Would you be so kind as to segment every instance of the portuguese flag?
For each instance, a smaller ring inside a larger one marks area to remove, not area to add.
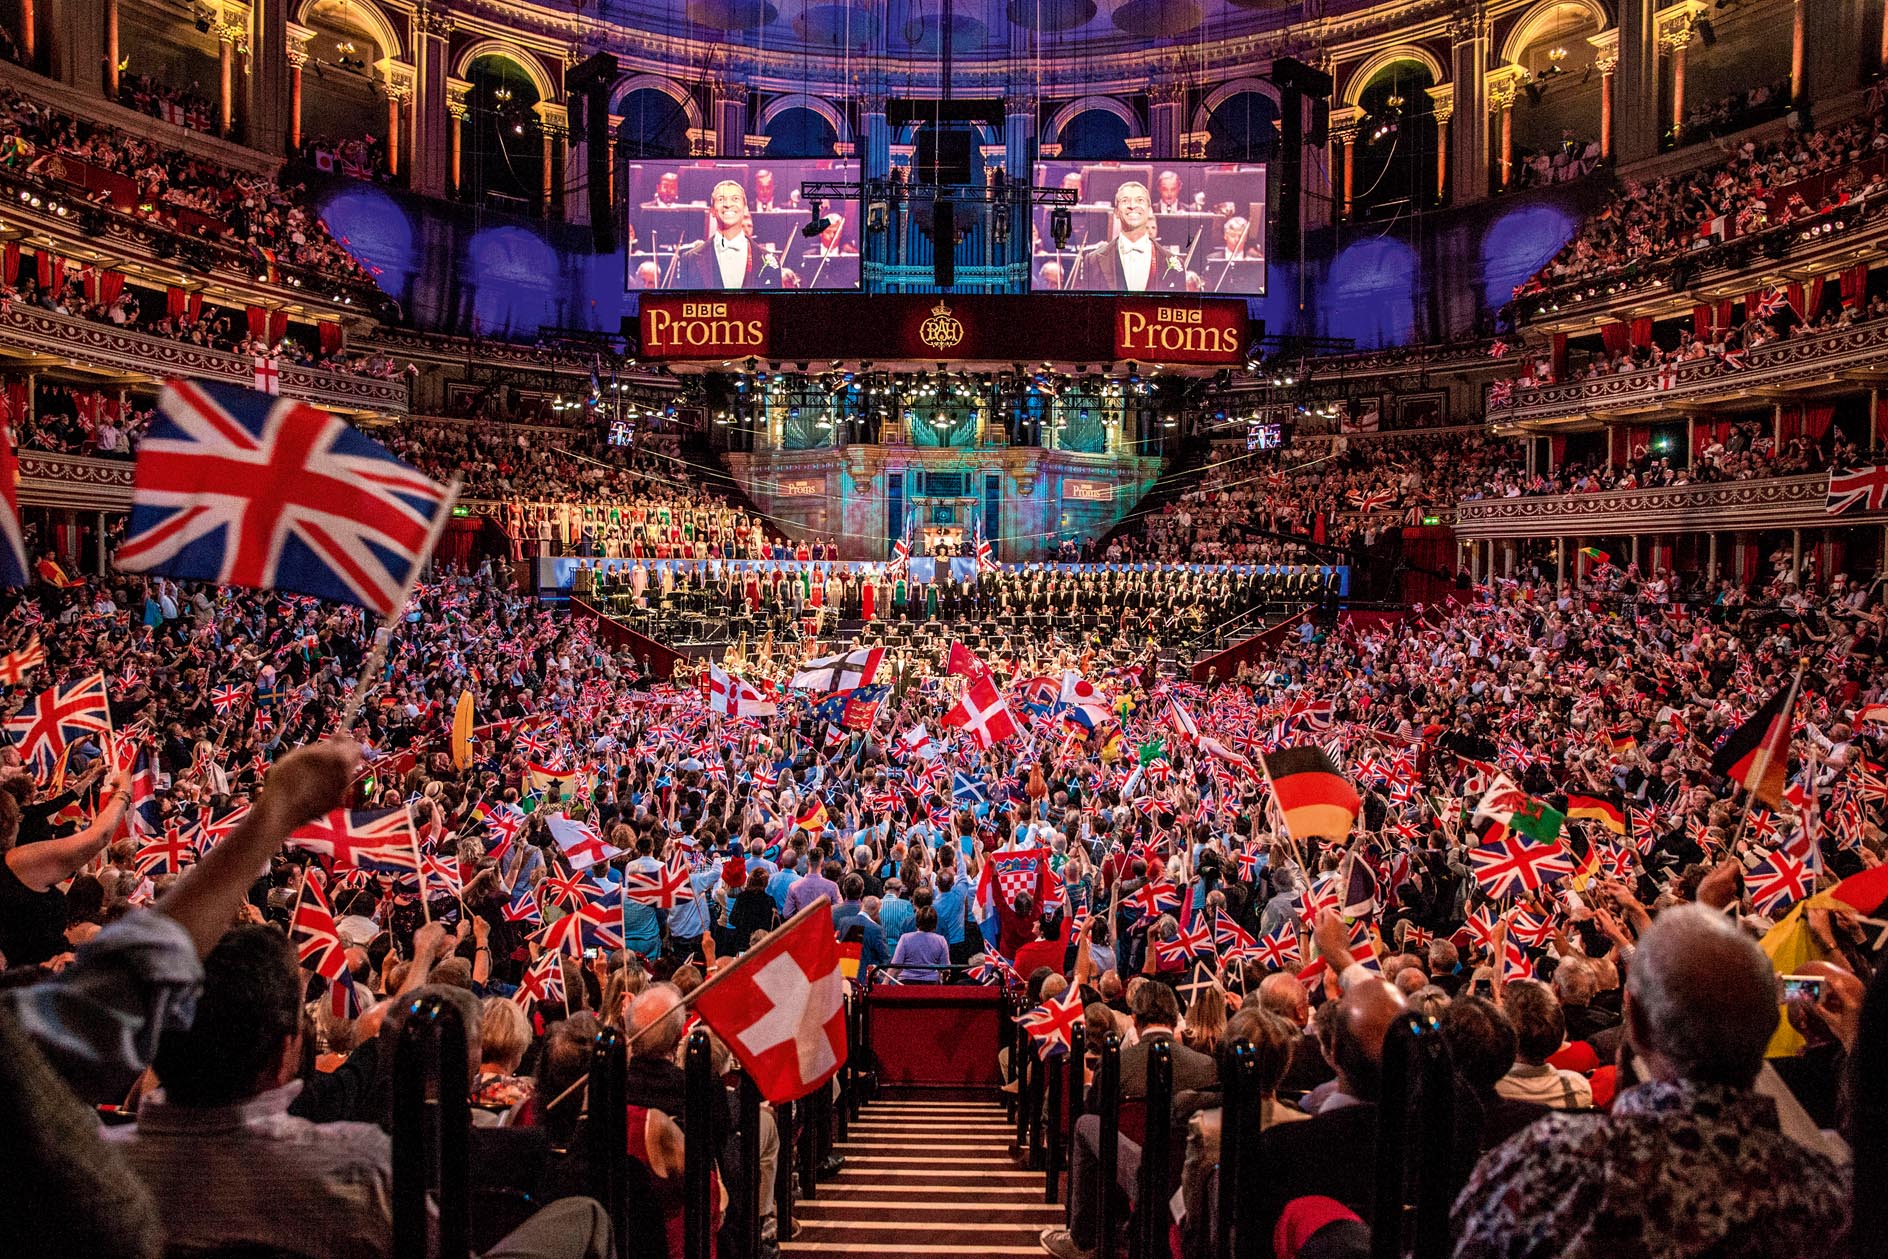
[[[1349,833],[1362,806],[1359,796],[1321,747],[1309,746],[1280,749],[1263,757],[1267,775],[1285,819],[1286,828],[1294,838],[1320,837],[1340,839]]]
[[[1627,829],[1623,808],[1611,798],[1584,794],[1568,793],[1564,813],[1568,818],[1598,821],[1615,834],[1624,835]]]
[[[1797,688],[1795,684],[1777,693],[1745,723],[1730,733],[1713,755],[1712,770],[1741,786],[1755,799],[1775,809],[1781,807],[1786,782],[1793,703]]]
[[[1610,565],[1611,561],[1610,556],[1607,552],[1595,547],[1584,547],[1579,550],[1578,554],[1599,565]]]

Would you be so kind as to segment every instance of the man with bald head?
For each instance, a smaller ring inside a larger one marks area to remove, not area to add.
[[[1688,1259],[1710,1255],[1758,1259],[1840,1251],[1849,1225],[1849,1178],[1828,1157],[1781,1134],[1774,1102],[1752,1090],[1778,1019],[1776,977],[1764,952],[1725,915],[1700,904],[1664,910],[1639,940],[1626,987],[1623,1024],[1641,1083],[1620,1093],[1609,1114],[1549,1116],[1484,1157],[1453,1210],[1458,1259]]]

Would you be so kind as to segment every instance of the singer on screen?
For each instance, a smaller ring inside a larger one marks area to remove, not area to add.
[[[745,191],[737,181],[724,180],[716,184],[709,195],[713,234],[678,251],[673,262],[673,278],[668,287],[678,289],[772,289],[782,287],[781,261],[775,250],[751,235],[751,219]]]
[[[1185,292],[1188,280],[1183,260],[1174,251],[1162,247],[1153,235],[1154,211],[1148,188],[1138,181],[1120,183],[1114,194],[1113,209],[1116,231],[1114,238],[1085,248],[1076,258],[1068,287],[1075,290],[1110,292]]]

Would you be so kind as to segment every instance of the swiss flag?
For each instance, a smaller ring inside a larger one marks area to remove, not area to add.
[[[970,679],[989,679],[993,676],[988,666],[973,652],[958,641],[953,641],[949,649],[947,660],[947,673],[963,676]]]
[[[987,675],[971,681],[959,703],[943,715],[944,724],[965,729],[974,737],[980,748],[988,748],[1017,734],[1018,729],[1013,715],[996,690],[993,682]]]
[[[692,1007],[730,1048],[768,1101],[777,1104],[802,1098],[830,1080],[846,1059],[848,1049],[843,1000],[844,981],[829,902],[822,897],[700,989]]]

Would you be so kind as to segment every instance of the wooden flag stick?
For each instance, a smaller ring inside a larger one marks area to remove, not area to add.
[[[344,735],[356,718],[376,675],[384,664],[391,639],[423,570],[431,558],[461,492],[462,478],[455,475],[448,485],[435,517],[430,524],[422,549],[410,571],[398,598],[391,604],[359,673],[354,691],[345,704],[338,725]]]

